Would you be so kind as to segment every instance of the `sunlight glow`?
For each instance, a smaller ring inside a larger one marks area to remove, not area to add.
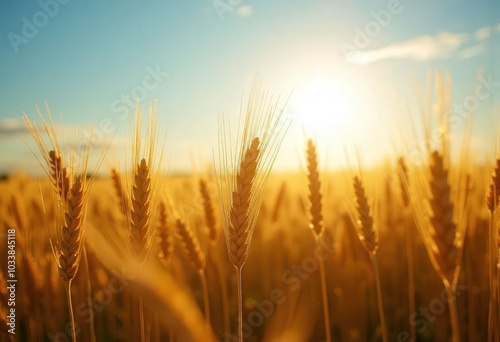
[[[352,124],[355,115],[356,107],[356,103],[353,97],[349,92],[348,89],[333,78],[318,77],[308,81],[295,89],[292,96],[290,105],[294,115],[294,119],[301,125],[305,135],[322,136],[328,133],[335,126],[348,126]]]

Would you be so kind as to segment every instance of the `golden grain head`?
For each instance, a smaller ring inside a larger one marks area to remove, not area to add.
[[[401,200],[404,207],[406,208],[408,207],[410,203],[409,182],[408,169],[404,157],[399,157],[397,163],[399,182]]]
[[[208,239],[211,243],[215,243],[217,241],[219,234],[215,215],[215,211],[212,196],[210,192],[206,181],[202,179],[199,182],[199,188],[203,203],[203,208],[207,230]]]
[[[310,217],[310,223],[309,225],[316,237],[321,237],[324,231],[324,226],[322,210],[322,202],[321,183],[319,177],[317,154],[315,145],[312,140],[308,140],[307,147],[307,168],[308,172],[307,175],[309,191]]]
[[[84,213],[85,209],[84,196],[84,180],[79,176],[75,181],[71,189],[68,201],[67,207],[64,214],[64,224],[61,233],[61,239],[57,247],[59,276],[67,283],[71,282],[75,277],[79,267],[82,251],[84,236]]]
[[[355,176],[353,180],[353,184],[354,188],[356,204],[357,216],[357,222],[359,229],[359,236],[366,250],[370,253],[375,254],[378,248],[378,238],[377,233],[374,227],[374,221],[370,209],[364,186],[361,180],[356,176]]]
[[[457,266],[459,250],[455,242],[456,238],[457,226],[454,220],[454,206],[451,197],[451,189],[448,178],[448,171],[445,167],[442,155],[435,150],[431,155],[429,187],[431,196],[429,200],[430,213],[429,215],[432,228],[431,235],[435,244],[434,253],[435,260],[439,268],[440,273],[449,280],[453,278],[455,270]]]
[[[206,261],[204,253],[203,253],[199,244],[192,231],[188,227],[184,221],[180,219],[176,219],[176,225],[180,243],[185,253],[188,258],[191,265],[196,271],[202,271],[206,266]]]
[[[156,229],[156,237],[158,252],[158,256],[160,260],[164,267],[168,267],[173,253],[174,241],[170,226],[168,221],[167,210],[165,203],[162,200],[159,204],[159,216],[158,225]]]
[[[283,109],[277,110],[277,102],[261,91],[258,87],[254,87],[249,98],[242,125],[238,131],[242,133],[237,136],[235,146],[239,147],[234,155],[230,147],[235,143],[223,119],[220,124],[219,135],[219,147],[216,174],[220,197],[222,220],[229,257],[235,267],[242,267],[248,255],[248,250],[256,223],[256,219],[261,207],[265,188],[270,172],[281,143],[290,122],[283,118]]]
[[[492,212],[495,210],[498,204],[498,200],[500,196],[500,157],[496,161],[494,169],[491,176],[491,182],[488,190],[486,202],[487,202],[488,209]]]

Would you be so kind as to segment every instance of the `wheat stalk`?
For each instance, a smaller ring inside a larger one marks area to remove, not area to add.
[[[433,249],[433,255],[438,267],[438,271],[443,279],[447,281],[451,284],[453,281],[458,261],[459,249],[455,242],[457,227],[453,219],[454,213],[454,207],[451,198],[451,188],[448,182],[448,171],[444,166],[444,160],[439,152],[435,151],[431,154],[430,167],[431,177],[429,181],[429,185],[431,196],[429,200],[430,208],[430,220],[432,227],[431,236],[435,245]]]
[[[376,254],[378,247],[378,239],[377,234],[374,228],[374,224],[373,219],[370,212],[370,208],[362,181],[355,175],[353,182],[354,189],[356,202],[357,218],[357,224],[359,228],[359,233],[360,239],[363,245],[369,254]]]
[[[498,261],[500,246],[500,231],[497,227],[497,215],[496,210],[498,205],[498,201],[500,193],[500,158],[497,158],[491,177],[491,181],[486,200],[490,215],[488,247],[489,257],[489,274],[490,298],[488,320],[488,337],[491,341],[497,333],[497,329],[495,329],[498,313],[497,315],[498,296],[496,288],[498,285],[494,274],[495,272],[498,280],[498,273],[499,275]],[[497,250],[495,251],[495,246],[496,244]]]
[[[83,226],[84,210],[84,185],[81,177],[77,177],[71,189],[67,205],[64,216],[64,224],[61,233],[61,240],[58,246],[57,254],[58,256],[58,269],[60,277],[62,278],[66,285],[65,287],[71,323],[72,335],[73,341],[76,342],[76,332],[73,309],[71,290],[71,284],[77,273],[82,253],[84,234]]]
[[[491,181],[488,192],[486,201],[488,209],[492,213],[496,208],[498,204],[498,200],[500,195],[500,157],[496,161],[494,169],[491,176]]]
[[[224,329],[226,331],[230,331],[230,325],[229,310],[227,288],[227,281],[224,273],[221,268],[221,261],[217,249],[216,249],[219,236],[219,229],[214,208],[213,198],[207,183],[204,179],[200,179],[199,186],[200,193],[203,201],[203,207],[208,240],[211,244],[212,248],[207,249],[207,257],[213,268],[212,270],[221,288],[221,293],[222,309]]]
[[[448,181],[448,171],[444,164],[443,155],[437,151],[433,151],[430,156],[430,177],[429,181],[430,195],[429,201],[430,209],[430,213],[429,217],[432,228],[430,232],[430,236],[432,240],[431,257],[434,261],[434,265],[444,284],[448,300],[452,330],[452,340],[456,342],[460,340],[457,306],[454,297],[455,280],[459,271],[458,259],[460,254],[460,249],[457,243],[457,226],[454,220],[454,206],[451,200],[451,188]]]
[[[359,238],[370,257],[375,275],[378,303],[378,309],[382,334],[382,338],[384,342],[388,342],[388,334],[383,307],[381,283],[380,278],[380,274],[378,266],[378,261],[376,255],[379,246],[378,243],[378,236],[374,226],[374,221],[370,209],[364,186],[361,180],[358,176],[354,176],[353,182],[356,204],[356,221],[358,228],[358,232]]]
[[[170,227],[168,221],[167,212],[165,203],[162,200],[159,204],[159,220],[156,232],[158,251],[158,256],[161,262],[164,267],[169,267],[170,262],[173,252],[173,247],[174,243],[172,234],[170,232]]]
[[[283,110],[276,112],[277,105],[266,93],[262,93],[258,87],[254,87],[249,99],[242,126],[238,127],[236,141],[238,148],[232,151],[232,144],[227,138],[231,139],[231,134],[227,131],[223,119],[220,126],[219,135],[219,152],[218,169],[216,173],[218,180],[219,194],[223,224],[229,258],[236,269],[238,294],[238,340],[242,342],[243,311],[241,278],[242,268],[248,257],[248,253],[257,217],[261,207],[263,195],[272,165],[290,122],[282,120]]]
[[[176,226],[179,237],[180,243],[184,251],[188,258],[191,265],[197,271],[205,269],[206,265],[206,260],[204,255],[198,243],[190,229],[188,229],[185,223],[182,219],[176,219]]]
[[[122,212],[127,213],[130,211],[129,199],[127,195],[122,186],[121,180],[120,173],[117,168],[112,168],[111,171],[111,177],[116,196],[119,200],[120,206],[122,210]]]
[[[199,183],[199,187],[203,202],[203,206],[207,231],[208,238],[211,243],[216,243],[218,236],[217,221],[216,223],[215,212],[214,207],[211,195],[205,180],[201,179]]]
[[[205,271],[206,265],[206,258],[193,234],[182,219],[176,219],[176,225],[181,245],[191,264],[198,274],[202,285],[205,317],[208,330],[210,327],[210,311],[208,287]]]
[[[48,117],[47,121],[37,108],[43,127],[42,131],[24,114],[25,125],[35,141],[42,156],[41,159],[32,151],[54,186],[56,215],[55,234],[49,234],[52,250],[58,269],[59,274],[65,283],[65,287],[71,324],[72,341],[76,341],[76,333],[71,294],[71,284],[77,273],[83,248],[84,234],[84,221],[88,196],[92,182],[92,178],[87,180],[88,166],[92,142],[92,133],[84,142],[75,134],[75,144],[82,143],[79,151],[75,145],[71,147],[66,160],[63,158],[57,137],[58,133],[55,127],[47,105]],[[104,158],[104,153],[102,153],[95,168],[98,169]],[[45,142],[45,135],[50,140]]]
[[[413,241],[411,227],[408,214],[410,202],[409,181],[408,169],[404,157],[399,157],[397,163],[397,165],[399,180],[400,198],[402,203],[404,212],[403,215],[405,226],[406,248],[408,275],[408,291],[409,311],[409,315],[415,312],[415,275],[413,253]],[[410,335],[412,340],[416,341],[417,337],[416,332],[416,327],[414,324],[410,324]]]
[[[319,248],[320,244],[320,241],[323,237],[325,229],[322,212],[322,202],[321,183],[319,177],[317,152],[316,151],[316,146],[310,138],[307,143],[307,157],[308,175],[307,173],[309,192],[310,214],[310,221],[309,226],[314,236],[316,244]],[[325,271],[324,264],[324,260],[320,260],[320,267],[319,267],[321,283],[322,294],[323,312],[325,329],[326,341],[331,342],[330,320],[328,304],[328,296]]]
[[[438,118],[439,146],[434,148],[431,143],[426,144],[429,165],[427,170],[416,176],[414,182],[418,185],[412,189],[417,193],[411,198],[411,213],[421,236],[434,269],[441,279],[445,288],[449,309],[451,327],[452,333],[451,340],[455,342],[460,340],[460,329],[455,294],[460,268],[460,262],[464,245],[463,241],[468,223],[468,188],[462,187],[463,179],[463,173],[457,172],[454,180],[459,186],[457,193],[452,192],[449,169],[450,161],[450,126],[449,107],[451,103],[450,90],[450,78],[446,79],[446,86],[444,86],[441,74],[437,72],[436,79],[437,105],[435,109]],[[422,107],[422,117],[426,142],[432,142],[431,135],[434,131],[432,95],[430,91],[427,100],[427,112]],[[459,167],[464,168],[469,163],[468,138],[464,136]]]
[[[132,147],[132,178],[128,196],[122,196],[122,207],[125,211],[128,224],[127,230],[129,237],[130,250],[133,257],[140,267],[146,260],[150,250],[152,237],[154,233],[153,225],[155,224],[158,194],[161,189],[158,175],[162,157],[163,147],[158,159],[156,153],[158,136],[157,132],[157,101],[153,107],[150,103],[146,129],[143,133],[143,123],[142,112],[138,104],[135,111],[135,115],[130,127]],[[143,298],[139,294],[139,318],[141,342],[146,342],[146,331],[144,319]]]
[[[397,162],[398,170],[400,197],[404,208],[407,208],[409,206],[410,202],[409,186],[409,182],[408,169],[404,158],[400,157]]]

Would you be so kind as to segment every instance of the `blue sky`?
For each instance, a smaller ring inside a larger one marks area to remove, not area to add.
[[[180,1],[80,0],[5,0],[0,5],[0,173],[17,169],[35,170],[36,162],[22,140],[25,135],[17,120],[24,110],[30,117],[36,118],[35,105],[48,103],[53,113],[62,113],[64,125],[85,127],[105,121],[117,130],[113,152],[125,139],[123,111],[139,95],[143,104],[158,98],[161,121],[168,125],[167,152],[173,170],[190,170],[193,158],[199,162],[209,162],[217,142],[217,114],[237,116],[242,93],[248,94],[253,79],[258,78],[267,89],[286,98],[294,88],[287,110],[294,120],[287,137],[288,142],[277,160],[277,167],[282,170],[299,166],[306,135],[316,136],[332,164],[342,163],[344,146],[358,148],[370,164],[394,152],[391,139],[401,122],[405,105],[416,100],[415,86],[425,82],[427,70],[439,69],[452,76],[453,101],[462,103],[478,83],[478,69],[493,80],[500,81],[500,2],[495,0],[404,0],[398,1],[300,0],[184,0]],[[478,147],[487,144],[479,139],[491,124],[491,116],[500,99],[500,87],[495,87],[487,99],[481,101],[474,118]],[[345,46],[355,47],[357,54],[346,58],[342,51]]]

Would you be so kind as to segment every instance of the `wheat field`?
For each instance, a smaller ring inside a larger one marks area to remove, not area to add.
[[[221,123],[219,152],[207,171],[190,175],[165,174],[159,167],[164,147],[162,133],[156,130],[154,115],[136,118],[131,138],[132,148],[128,168],[110,167],[100,159],[100,176],[91,174],[86,157],[91,147],[81,153],[61,149],[50,124],[31,131],[40,148],[34,151],[48,175],[36,179],[17,172],[0,180],[1,341],[389,341],[485,341],[498,339],[498,255],[497,192],[500,188],[498,163],[470,164],[466,145],[461,151],[459,160],[450,157],[450,146],[445,109],[430,118],[444,132],[436,146],[427,146],[427,159],[418,165],[405,158],[404,152],[376,168],[355,167],[340,171],[322,172],[314,139],[303,142],[303,157],[308,167],[301,173],[272,173],[272,165],[287,127],[272,103],[261,101],[258,93],[252,93],[240,136],[231,144]],[[15,270],[6,262],[14,250]]]

